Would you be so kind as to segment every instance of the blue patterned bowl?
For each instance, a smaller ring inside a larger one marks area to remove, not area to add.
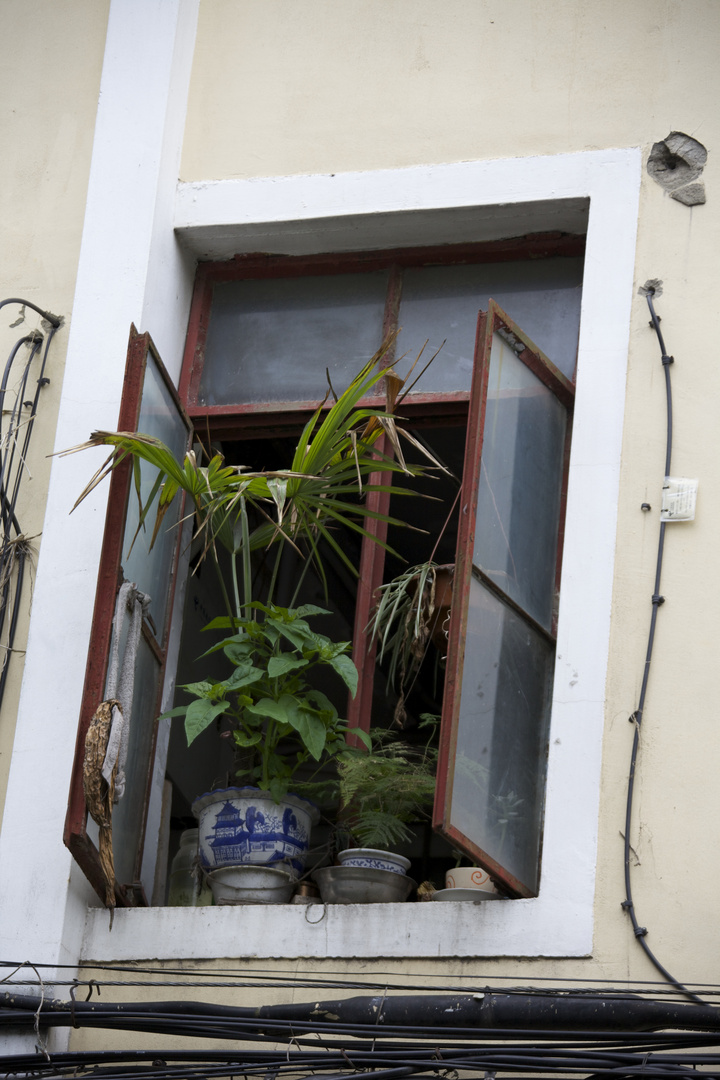
[[[369,848],[351,848],[338,853],[338,862],[343,866],[367,869],[389,871],[396,874],[405,875],[411,864],[408,859],[400,855],[381,850]]]
[[[289,872],[294,880],[303,873],[312,825],[319,819],[319,812],[313,804],[303,798],[288,794],[278,805],[269,793],[250,787],[225,789],[204,794],[194,801],[192,809],[199,822],[199,853],[202,866],[209,869],[226,866],[269,866]]]

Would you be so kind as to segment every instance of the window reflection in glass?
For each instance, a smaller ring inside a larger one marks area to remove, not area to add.
[[[542,626],[551,631],[556,570],[558,527],[562,490],[562,471],[567,412],[557,398],[517,356],[498,334],[493,335],[483,441],[473,560],[496,584]]]
[[[495,860],[533,891],[537,891],[547,749],[547,733],[554,652],[550,643],[473,576],[471,580],[451,810],[452,823]]]
[[[139,514],[138,499],[133,480],[131,484],[122,555],[125,580],[134,582],[140,590],[150,595],[149,614],[153,621],[159,641],[163,640],[168,601],[168,587],[177,539],[177,525],[180,515],[181,499],[177,497],[168,510],[151,551],[150,549],[155,517],[155,506],[132,544],[138,530]],[[160,438],[179,460],[183,459],[187,443],[187,431],[173,402],[169,391],[152,358],[152,354],[148,352],[137,431]],[[140,466],[141,484],[141,497],[144,503],[149,496],[157,478],[157,470],[143,461]]]

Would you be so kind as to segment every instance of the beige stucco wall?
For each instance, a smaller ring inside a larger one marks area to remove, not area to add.
[[[181,175],[183,180],[196,180],[358,170],[646,144],[677,127],[707,142],[715,123],[711,91],[715,75],[720,14],[715,0],[634,0],[604,0],[596,5],[577,0],[343,0],[242,0],[202,0]]]
[[[581,0],[451,0],[441,5],[429,0],[305,0],[202,0],[181,171],[183,181],[359,170],[640,145],[646,158],[652,143],[676,129],[693,134],[708,146],[707,205],[689,209],[674,201],[644,174],[641,195],[635,288],[651,277],[663,278],[665,291],[658,303],[669,350],[675,354],[675,473],[701,477],[698,520],[668,532],[663,594],[643,739],[632,842],[638,858],[633,877],[639,920],[650,928],[649,944],[679,979],[713,982],[717,971],[718,866],[713,854],[720,808],[716,774],[720,748],[713,698],[714,596],[718,590],[716,546],[720,517],[714,494],[719,479],[720,441],[714,410],[720,391],[720,370],[712,355],[718,332],[716,261],[720,228],[720,177],[713,157],[718,138],[720,6],[712,0],[588,4]],[[638,947],[622,909],[622,828],[632,727],[627,718],[637,703],[646,645],[657,541],[657,513],[642,514],[641,501],[658,506],[663,467],[665,410],[663,372],[643,298],[634,295],[601,799],[594,955],[586,960],[451,962],[262,962],[258,968],[377,976],[379,971],[440,980],[564,978],[653,979],[656,974]],[[266,989],[217,993],[224,1003],[286,1000],[291,993]],[[216,970],[233,966],[229,959],[209,965]],[[207,989],[185,995],[211,999]],[[301,1001],[313,992],[298,990],[292,996]]]
[[[652,930],[648,941],[678,978],[715,979],[717,947],[707,948],[717,922],[720,867],[714,857],[720,797],[716,776],[720,745],[714,700],[718,571],[720,427],[716,420],[720,367],[712,355],[718,338],[717,253],[720,248],[720,174],[714,157],[720,134],[719,95],[720,6],[713,0],[636,1],[534,0],[362,0],[307,0],[301,6],[289,0],[202,0],[182,164],[184,181],[368,169],[640,145],[646,158],[653,143],[676,129],[695,135],[709,150],[706,206],[684,208],[644,174],[638,231],[636,287],[652,276],[664,279],[664,295],[657,301],[668,348],[678,358],[672,372],[675,401],[674,472],[701,478],[697,522],[669,529],[662,589],[668,599],[659,616],[640,763],[633,842],[639,861],[633,876],[639,920]],[[632,727],[627,719],[637,702],[644,661],[657,546],[657,516],[640,511],[643,500],[657,508],[664,461],[665,411],[663,371],[644,299],[635,295],[631,336],[601,804],[594,963],[536,964],[538,975],[561,969],[613,977],[654,977],[621,911],[624,804]]]
[[[0,138],[0,186],[4,194],[0,204],[0,298],[21,297],[64,318],[64,324],[52,342],[46,373],[51,380],[41,397],[16,516],[35,553],[40,543],[50,465],[46,455],[52,451],[84,214],[109,0],[4,0],[0,7]],[[26,641],[33,570],[26,577],[22,613],[0,718],[0,822],[2,817]],[[40,318],[28,308],[24,322],[12,328],[20,309],[10,305],[0,310],[0,353],[2,364],[19,337],[42,326]],[[28,385],[34,397],[34,371]]]

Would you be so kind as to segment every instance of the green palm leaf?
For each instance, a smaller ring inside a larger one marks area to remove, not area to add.
[[[393,414],[360,405],[389,373],[380,366],[390,344],[390,339],[363,368],[328,410],[322,402],[305,426],[298,441],[289,471],[251,472],[224,464],[221,455],[214,455],[206,466],[200,466],[191,451],[180,462],[160,439],[140,433],[96,431],[87,442],[65,453],[102,445],[113,446],[113,453],[95,474],[77,500],[76,506],[115,468],[130,455],[136,464],[143,460],[157,469],[159,475],[144,502],[136,479],[140,527],[144,527],[152,508],[156,507],[151,547],[157,536],[168,508],[181,490],[189,497],[197,522],[196,535],[203,536],[203,555],[210,553],[217,566],[215,546],[219,542],[233,557],[234,616],[251,600],[250,552],[275,545],[291,544],[315,564],[322,581],[325,577],[318,548],[319,538],[323,539],[355,576],[357,571],[331,531],[347,528],[390,549],[361,524],[366,517],[390,525],[403,525],[399,519],[368,509],[362,500],[349,501],[349,497],[375,491],[406,495],[408,490],[388,484],[370,484],[371,476],[379,472],[421,474],[423,467],[411,466],[380,451],[375,444],[385,431],[397,452],[398,442]],[[248,521],[250,507],[264,520],[250,531]],[[243,582],[242,601],[238,578],[238,558]]]

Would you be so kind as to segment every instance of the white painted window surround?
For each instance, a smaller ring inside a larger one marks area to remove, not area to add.
[[[196,256],[217,258],[243,251],[306,252],[363,249],[500,237],[556,228],[580,231],[587,219],[587,245],[579,349],[576,408],[570,474],[549,759],[541,886],[538,898],[487,904],[441,904],[121,910],[109,935],[105,910],[89,908],[82,955],[97,960],[205,958],[220,955],[270,957],[582,956],[591,953],[604,693],[607,661],[621,439],[640,174],[640,151],[629,149],[358,173],[178,185],[174,228],[184,249]],[[171,266],[162,290],[165,298],[174,294]],[[144,330],[153,331],[151,305],[146,305]],[[187,309],[177,309],[177,320],[187,319]]]
[[[301,957],[582,956],[591,952],[601,749],[625,384],[641,169],[639,149],[602,150],[555,156],[467,162],[350,174],[272,178],[177,185],[198,0],[112,0],[85,215],[54,449],[62,450],[86,438],[91,427],[113,429],[117,420],[129,324],[151,333],[173,377],[178,376],[196,259],[245,251],[329,251],[500,237],[551,228],[588,229],[574,430],[551,737],[541,889],[537,899],[478,905],[409,904],[397,906],[167,909],[119,910],[111,933],[107,916],[61,842],[108,492],[98,490],[69,518],[67,512],[95,467],[86,455],[53,460],[12,760],[0,836],[0,880],[13,880],[13,889],[0,889],[0,954],[52,965],[94,960],[210,958],[216,956]]]

